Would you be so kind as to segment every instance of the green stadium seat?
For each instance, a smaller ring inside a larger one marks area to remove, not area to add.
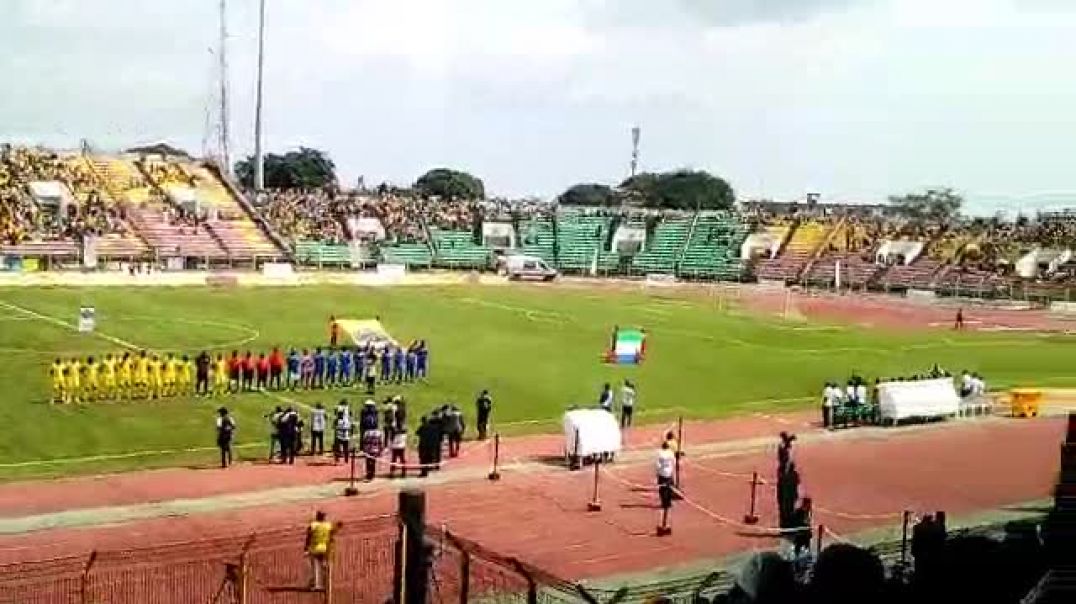
[[[474,235],[471,231],[455,231],[432,229],[431,233],[434,250],[433,264],[437,267],[455,269],[476,269],[483,270],[489,268],[492,262],[492,250],[486,246],[475,244]]]
[[[691,222],[691,218],[683,217],[670,217],[657,225],[652,235],[648,238],[645,248],[633,257],[631,265],[633,272],[645,274],[654,273],[673,274],[676,270],[677,260],[686,242]]]
[[[410,268],[430,268],[433,263],[433,255],[428,245],[424,243],[400,243],[391,245],[383,245],[380,249],[380,262],[387,264],[402,264]]]
[[[740,249],[748,233],[748,227],[733,214],[724,212],[697,215],[677,268],[677,274],[682,277],[692,279],[741,280],[745,271],[745,264],[740,258]]]

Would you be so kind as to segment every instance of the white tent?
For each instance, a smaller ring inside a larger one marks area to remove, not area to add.
[[[602,409],[577,409],[565,413],[563,423],[565,438],[565,450],[568,455],[583,458],[597,455],[614,454],[620,451],[622,445],[620,428],[614,415]]]

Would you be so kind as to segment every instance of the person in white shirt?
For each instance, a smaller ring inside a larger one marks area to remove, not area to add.
[[[675,474],[676,455],[670,447],[669,442],[665,440],[659,449],[655,465],[657,481],[659,487],[666,486],[672,486]]]
[[[867,389],[866,385],[861,381],[855,388],[855,392],[856,400],[858,404],[865,405],[869,403]]]
[[[978,397],[985,395],[986,387],[984,380],[976,373],[972,375],[971,384],[971,394]]]
[[[972,382],[973,378],[969,372],[965,370],[962,372],[961,383],[961,387],[960,394],[962,397],[966,397],[972,394]]]
[[[620,393],[621,418],[620,425],[622,429],[631,426],[636,396],[635,388],[631,381],[626,379]]]
[[[311,435],[311,453],[320,456],[324,454],[324,434],[327,424],[327,415],[326,411],[321,403],[316,403],[310,415]]]
[[[827,382],[822,395],[822,410],[823,428],[829,428],[832,426],[835,401],[839,394],[839,389],[831,383]]]
[[[406,428],[401,426],[393,432],[390,443],[390,449],[391,457],[388,478],[393,478],[398,467],[402,478],[406,478],[406,445],[407,441]]]
[[[856,393],[856,389],[854,383],[849,379],[845,391],[845,401],[852,405],[858,404],[860,401],[857,400]]]

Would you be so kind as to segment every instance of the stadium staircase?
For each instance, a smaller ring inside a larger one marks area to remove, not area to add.
[[[853,249],[855,223],[846,217],[842,217],[820,246],[815,258],[811,261],[801,275],[804,284],[827,287],[834,287],[837,281],[837,267],[840,266],[840,283],[842,287],[864,288],[882,271],[882,267],[874,262],[873,249]]]
[[[645,248],[635,255],[631,264],[633,272],[640,274],[675,274],[677,266],[677,261],[687,243],[689,232],[693,223],[693,218],[669,216],[655,227],[653,234],[647,239]]]
[[[745,265],[740,256],[740,249],[748,234],[748,228],[735,215],[723,212],[716,214],[700,214],[696,215],[678,264],[677,274],[683,278],[698,279],[741,280],[744,274]]]
[[[475,244],[473,231],[443,230],[434,228],[429,230],[430,236],[434,251],[433,265],[440,268],[485,270],[491,266],[492,258],[492,250],[486,246]]]
[[[133,225],[156,251],[158,256],[172,256],[195,257],[217,260],[225,259],[228,255],[215,238],[204,228],[194,229],[189,226],[174,225],[169,222],[163,208],[148,205],[128,208],[128,217]]]
[[[126,233],[121,234],[110,233],[99,236],[96,242],[96,252],[99,257],[110,258],[126,258],[131,259],[145,256],[149,250],[149,243],[131,223],[128,214],[129,203],[132,198],[131,192],[145,192],[144,182],[139,179],[137,173],[126,173],[121,170],[124,162],[102,157],[82,156],[72,161],[79,163],[84,171],[91,176],[100,200],[105,204],[114,206],[120,216]],[[81,191],[77,191],[80,202],[85,202],[85,197]]]
[[[814,220],[804,220],[794,225],[790,238],[781,251],[780,249],[776,258],[760,260],[756,266],[756,276],[760,279],[782,281],[786,283],[795,282],[800,276],[825,241],[830,230],[824,223]]]
[[[206,164],[207,169],[211,172],[228,191],[231,196],[243,210],[253,221],[264,236],[275,245],[278,251],[286,254],[292,247],[290,243],[278,233],[259,211],[255,208],[228,174],[224,173],[215,164]],[[344,223],[345,232],[348,226]]]
[[[199,202],[216,209],[216,219],[207,221],[208,228],[233,260],[252,261],[258,258],[278,258],[283,256],[281,249],[270,240],[254,221],[252,217],[228,188],[224,185],[216,172],[199,163],[187,162],[181,166],[193,177],[195,190]]]
[[[525,224],[521,226],[517,238],[521,243],[520,248],[524,254],[540,257],[550,266],[556,266],[556,239],[555,228],[553,219],[543,216],[534,216]]]
[[[594,269],[598,272],[614,272],[619,266],[619,256],[605,249],[610,233],[611,220],[607,217],[588,215],[568,211],[558,214],[556,231],[557,251],[557,266],[563,272],[587,273]]]

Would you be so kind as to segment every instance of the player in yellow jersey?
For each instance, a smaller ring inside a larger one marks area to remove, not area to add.
[[[195,371],[194,364],[187,355],[183,355],[177,362],[177,394],[183,396],[191,396],[194,394],[193,390]]]
[[[134,360],[129,353],[125,352],[117,364],[118,376],[119,396],[126,399],[132,398],[132,391],[134,380]]]
[[[213,378],[214,388],[213,392],[214,396],[222,396],[227,393],[229,384],[228,363],[226,359],[222,353],[218,353],[213,365]]]
[[[150,394],[150,360],[145,350],[142,350],[135,362],[135,378],[134,382],[135,388],[135,397],[140,398],[148,398]]]
[[[94,356],[88,357],[84,368],[85,376],[85,380],[82,385],[84,389],[83,399],[87,401],[94,400],[99,396],[99,376],[99,366]]]
[[[149,374],[149,387],[150,397],[155,399],[163,396],[163,382],[164,364],[158,355],[154,354],[148,364]]]
[[[81,373],[82,369],[81,364],[77,358],[72,358],[67,365],[67,385],[68,397],[70,402],[79,402],[81,391]]]
[[[117,395],[117,362],[110,353],[105,355],[101,363],[101,386],[100,397],[106,399],[115,399]]]
[[[56,358],[54,362],[49,369],[49,373],[52,389],[52,402],[57,403],[61,403],[65,402],[66,394],[64,375],[65,365],[61,358]]]
[[[170,352],[162,362],[162,373],[161,396],[175,396],[178,377],[178,360]]]

